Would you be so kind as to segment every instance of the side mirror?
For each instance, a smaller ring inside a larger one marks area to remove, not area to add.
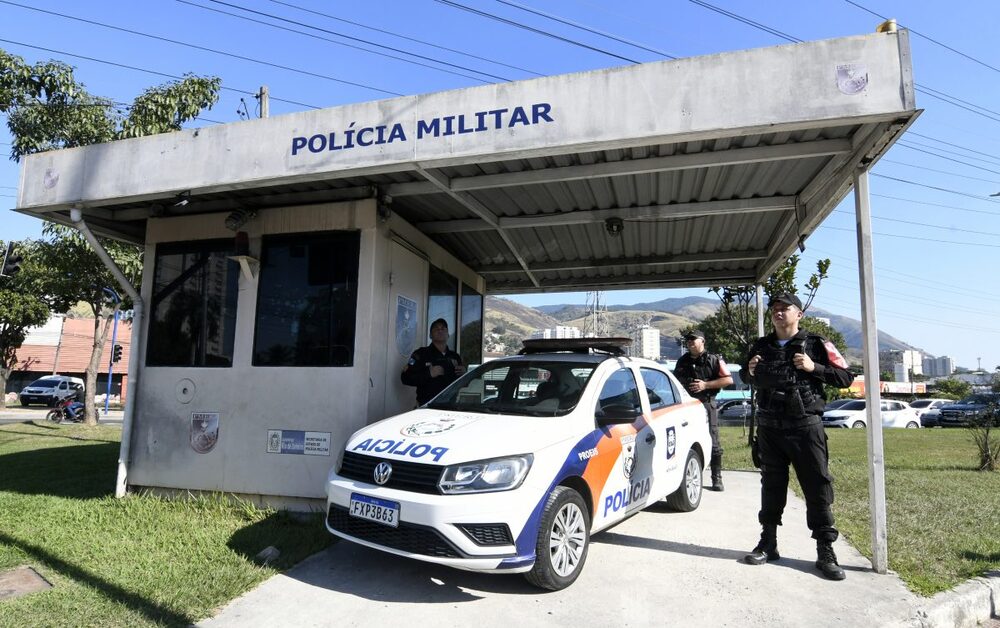
[[[627,404],[609,404],[600,408],[595,414],[598,425],[605,426],[610,425],[631,423],[641,415],[641,410]]]

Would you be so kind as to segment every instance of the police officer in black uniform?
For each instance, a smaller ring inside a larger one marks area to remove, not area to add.
[[[417,404],[422,405],[428,402],[462,374],[465,369],[459,354],[448,348],[447,343],[449,335],[448,324],[442,317],[432,323],[430,327],[431,344],[414,351],[400,376],[403,384],[416,387]]]
[[[843,581],[845,573],[838,563],[832,544],[838,537],[831,508],[834,498],[832,478],[829,472],[827,440],[821,417],[825,403],[824,384],[845,388],[854,380],[845,360],[831,342],[818,335],[799,330],[799,322],[803,315],[801,300],[793,294],[784,293],[772,297],[768,305],[775,331],[754,342],[746,369],[749,382],[757,387],[757,447],[761,473],[761,509],[758,516],[762,529],[760,541],[751,553],[745,556],[745,562],[756,565],[779,559],[776,534],[786,502],[790,465],[794,468],[805,497],[807,509],[807,524],[817,544],[816,566],[826,578]]]
[[[718,408],[715,402],[715,398],[719,390],[733,383],[733,379],[721,356],[706,352],[704,332],[694,329],[685,336],[688,352],[678,360],[674,370],[674,374],[691,395],[700,400],[708,413],[712,446],[710,463],[713,491],[723,491],[724,487],[721,474],[723,449],[719,437]]]

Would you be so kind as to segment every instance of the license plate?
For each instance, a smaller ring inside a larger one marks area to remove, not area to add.
[[[392,527],[398,527],[399,519],[399,503],[372,497],[352,492],[350,501],[349,514],[352,516],[372,521]]]

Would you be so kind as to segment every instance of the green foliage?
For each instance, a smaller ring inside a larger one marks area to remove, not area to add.
[[[971,384],[954,378],[949,378],[942,380],[938,380],[934,386],[937,394],[954,399],[961,399],[966,397],[970,394],[972,389]]]
[[[18,161],[26,155],[49,150],[73,147],[176,130],[217,101],[221,82],[219,78],[187,75],[181,80],[148,89],[128,106],[89,94],[82,83],[77,82],[72,67],[57,60],[28,64],[21,58],[0,49],[0,112],[5,113],[12,138],[11,159]]]
[[[49,315],[49,310],[44,301],[39,297],[37,288],[42,270],[38,262],[38,243],[26,239],[17,245],[17,250],[24,258],[19,272],[12,276],[0,277],[0,407],[5,406],[3,393],[11,370],[16,367],[16,351],[24,342],[28,328],[44,324]],[[6,250],[7,243],[0,240],[0,249]]]

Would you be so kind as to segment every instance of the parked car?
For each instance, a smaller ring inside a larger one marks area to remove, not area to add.
[[[1000,393],[976,393],[960,401],[941,406],[939,424],[943,427],[958,427],[970,425],[976,419],[980,418],[985,412],[993,411],[996,418],[997,407],[1000,403]]]
[[[24,388],[19,395],[19,401],[22,406],[28,406],[32,404],[41,404],[49,406],[54,406],[59,402],[69,397],[76,396],[78,392],[84,390],[84,382],[81,378],[57,375],[51,375],[36,380]]]
[[[721,404],[719,408],[719,421],[720,425],[744,425],[751,413],[752,405],[749,400],[732,400]]]
[[[362,428],[348,439],[340,461],[330,472],[326,487],[328,502],[327,529],[334,535],[388,553],[472,571],[523,574],[536,586],[557,591],[573,583],[585,565],[590,537],[663,498],[677,511],[696,510],[702,497],[702,476],[712,447],[703,404],[689,396],[665,366],[649,360],[625,357],[618,348],[597,345],[601,338],[525,341],[526,354],[489,361],[463,376],[422,407]]]
[[[823,412],[836,409],[841,407],[850,402],[856,400],[853,398],[842,398],[840,399],[833,400],[827,403]]]
[[[858,399],[849,402],[836,409],[824,412],[822,419],[825,427],[859,428],[867,428],[866,400]],[[920,428],[919,416],[906,402],[883,400],[881,404],[882,427]]]
[[[920,419],[922,427],[935,427],[939,425],[940,412],[940,408],[947,404],[953,403],[953,400],[945,399],[917,399],[910,402],[910,406],[916,410]]]

